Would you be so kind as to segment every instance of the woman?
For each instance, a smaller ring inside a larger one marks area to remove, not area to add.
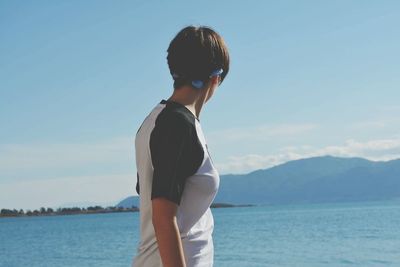
[[[170,71],[174,81],[174,91],[167,100],[163,99],[152,109],[139,128],[135,138],[136,161],[138,182],[135,188],[140,197],[140,242],[137,249],[137,253],[132,262],[132,267],[208,267],[213,266],[213,244],[212,235],[214,222],[210,207],[219,188],[219,175],[208,152],[207,144],[202,131],[199,116],[202,108],[225,78],[229,69],[229,53],[224,41],[213,29],[204,26],[200,27],[188,26],[181,30],[171,42],[169,46],[167,59]]]

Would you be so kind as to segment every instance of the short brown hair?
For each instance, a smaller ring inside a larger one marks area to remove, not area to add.
[[[190,85],[192,80],[201,80],[206,83],[209,79],[209,75],[215,70],[220,68],[224,69],[221,75],[221,84],[228,73],[229,69],[229,56],[228,49],[222,37],[210,27],[204,26],[197,27],[192,25],[184,28],[179,32],[171,42],[167,50],[168,54],[167,59],[169,68],[171,75],[176,74],[180,76],[174,79],[174,90],[186,84]]]

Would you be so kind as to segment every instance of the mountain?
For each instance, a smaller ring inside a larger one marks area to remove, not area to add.
[[[290,161],[267,169],[261,169],[246,174],[234,175],[236,174],[221,175],[219,191],[213,203],[248,204],[283,204],[306,203],[336,202],[386,200],[400,198],[400,159],[385,161],[373,161],[356,157],[350,158],[328,156],[314,157]],[[118,204],[126,207],[139,206],[139,200],[136,196],[125,199]]]
[[[280,204],[355,201],[386,200],[400,198],[400,159],[383,162],[370,161],[362,158],[345,158],[329,156],[322,156],[290,161],[268,169],[259,170],[243,175],[227,175],[221,176],[220,187],[215,202],[223,202],[237,204]]]
[[[139,207],[139,196],[131,196],[122,200],[116,205],[115,205],[116,207],[131,208],[132,206]]]

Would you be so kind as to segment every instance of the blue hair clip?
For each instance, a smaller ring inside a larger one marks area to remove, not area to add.
[[[197,89],[201,89],[204,85],[204,82],[200,80],[193,80],[191,83],[193,87]],[[218,69],[212,72],[209,77],[210,78],[214,76],[217,76],[223,73],[223,69],[221,68],[219,69]]]

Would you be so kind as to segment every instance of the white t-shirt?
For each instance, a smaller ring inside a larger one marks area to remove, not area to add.
[[[164,197],[178,204],[177,216],[177,222],[182,242],[187,267],[212,267],[214,254],[212,234],[214,226],[214,222],[210,207],[217,193],[220,180],[218,172],[215,167],[209,154],[207,144],[199,121],[191,111],[183,105],[177,102],[162,99],[144,120],[137,132],[135,139],[136,162],[138,181],[136,189],[140,197],[140,239],[135,256],[132,261],[132,267],[163,267],[152,221],[152,212],[151,199],[158,197]]]

